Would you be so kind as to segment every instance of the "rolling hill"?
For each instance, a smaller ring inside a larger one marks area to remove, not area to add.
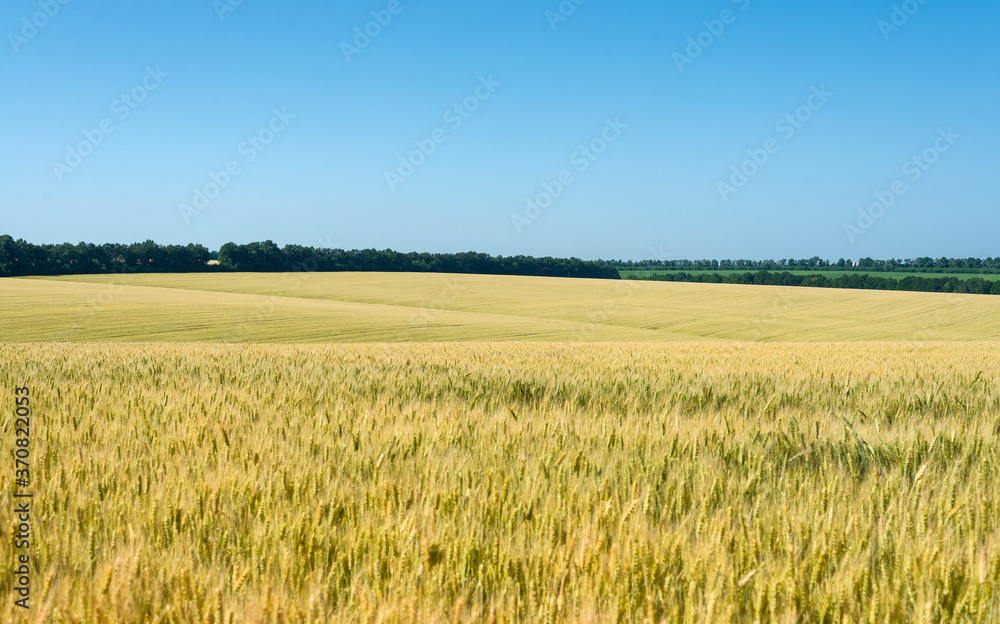
[[[348,273],[246,274],[149,274],[0,279],[0,342],[243,342],[272,343],[527,341],[570,342],[633,341],[752,341],[787,342],[1000,340],[1000,297],[713,284],[670,283],[476,275]]]

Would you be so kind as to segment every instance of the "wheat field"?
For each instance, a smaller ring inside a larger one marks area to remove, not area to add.
[[[289,274],[109,275],[37,279],[0,279],[0,342],[159,342],[316,343],[516,341],[583,342],[757,341],[778,342],[898,341],[1000,341],[1000,297],[993,296],[709,284],[697,284],[475,275],[343,273],[295,273]]]
[[[29,621],[36,622],[671,622],[983,622],[1000,618],[1000,353],[995,342],[809,344],[616,342],[584,344],[474,343],[298,345],[148,344],[0,344],[0,388],[29,384],[32,390],[36,568]],[[13,569],[0,565],[0,619],[25,621],[11,594]],[[9,522],[3,522],[0,561],[13,558]],[[0,483],[9,501],[12,470],[3,470]],[[4,417],[3,441],[12,441],[12,422]]]

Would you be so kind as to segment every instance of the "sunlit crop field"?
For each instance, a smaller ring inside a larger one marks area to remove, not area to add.
[[[626,621],[706,622],[985,621],[1000,617],[1000,347],[997,343],[799,344],[621,342],[597,344],[395,344],[284,346],[189,344],[0,344],[0,389],[31,386],[35,512],[33,622]],[[12,598],[13,568],[0,565],[0,618],[24,618]],[[1,523],[0,561],[12,562],[11,515]],[[10,500],[12,468],[0,471],[4,500]],[[13,437],[11,419],[3,418],[5,451]]]
[[[482,275],[367,273],[222,274],[79,275],[53,279],[0,279],[0,342],[143,342],[318,343],[515,341],[576,342],[764,341],[773,342],[902,341],[1000,341],[1000,296],[781,287]]]

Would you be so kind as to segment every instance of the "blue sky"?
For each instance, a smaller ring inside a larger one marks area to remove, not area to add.
[[[965,0],[807,2],[735,0],[645,2],[367,0],[353,3],[185,0],[135,3],[122,0],[9,0],[1,8],[0,96],[0,231],[36,242],[200,242],[214,249],[223,243],[262,240],[334,247],[641,259],[652,257],[696,258],[997,256],[1000,215],[995,172],[1000,162],[1000,70],[1000,3]]]

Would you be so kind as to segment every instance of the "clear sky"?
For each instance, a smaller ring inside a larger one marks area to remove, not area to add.
[[[35,242],[199,242],[216,250],[222,243],[263,240],[333,247],[616,258],[959,257],[1000,255],[997,183],[1000,147],[1000,3],[990,0],[705,1],[509,0],[504,2],[401,0],[267,2],[263,0],[6,0],[0,9],[0,137],[0,231]]]

